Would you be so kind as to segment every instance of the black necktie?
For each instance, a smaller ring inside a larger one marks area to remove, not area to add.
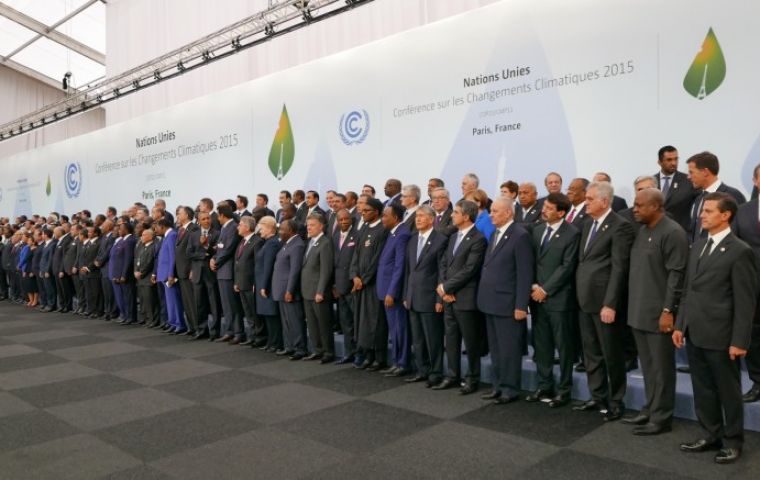
[[[547,246],[548,246],[551,235],[553,230],[551,226],[547,226],[546,233],[540,246],[540,253],[543,253]]]
[[[706,259],[710,256],[712,248],[714,244],[713,238],[709,238],[704,248],[700,254],[700,256],[697,262],[697,271],[699,271],[701,264],[702,259]]]

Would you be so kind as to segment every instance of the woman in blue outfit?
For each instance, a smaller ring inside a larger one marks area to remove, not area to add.
[[[36,307],[38,300],[38,289],[33,267],[33,258],[36,247],[32,233],[26,233],[24,236],[24,245],[19,253],[18,262],[17,266],[22,275],[21,285],[23,293],[27,296],[27,300],[26,306],[30,308]]]
[[[488,201],[488,197],[485,191],[479,189],[467,195],[466,199],[472,201],[478,205],[479,213],[474,224],[477,229],[485,236],[487,242],[491,242],[491,236],[496,230],[491,220],[490,215],[487,209]]]

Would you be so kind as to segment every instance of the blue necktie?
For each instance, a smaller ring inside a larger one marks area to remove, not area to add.
[[[589,247],[592,243],[596,236],[597,235],[598,221],[595,220],[593,223],[592,229],[591,229],[586,246],[584,251],[587,251]]]
[[[546,233],[540,246],[540,253],[543,253],[548,245],[550,240],[553,229],[549,226],[547,226]]]
[[[425,238],[421,235],[420,235],[417,250],[416,260],[419,261],[423,248],[424,250]]]

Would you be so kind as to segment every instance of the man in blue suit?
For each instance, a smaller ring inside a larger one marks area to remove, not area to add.
[[[281,356],[287,354],[291,360],[300,360],[306,357],[307,336],[304,311],[301,293],[300,276],[305,249],[305,244],[297,233],[299,228],[298,222],[292,218],[282,222],[279,228],[279,233],[282,246],[276,256],[271,282],[272,298],[278,302],[279,309],[283,324],[284,348],[276,353]]]
[[[220,332],[223,336],[217,340],[223,342],[229,342],[234,345],[240,343],[243,336],[243,326],[242,305],[238,296],[234,289],[234,258],[240,239],[237,230],[237,224],[234,220],[232,208],[225,202],[217,204],[217,211],[221,228],[218,239],[216,252],[210,263],[211,270],[216,273],[223,313],[223,319]]]
[[[156,270],[156,279],[164,293],[167,311],[169,328],[167,333],[174,334],[184,333],[186,330],[183,317],[183,308],[181,298],[180,291],[175,274],[175,248],[177,233],[173,228],[173,224],[167,218],[163,218],[157,222],[157,230],[164,237],[158,254],[158,258]]]
[[[514,205],[511,198],[501,197],[493,201],[491,212],[491,218],[496,230],[493,234],[484,258],[477,298],[478,309],[485,314],[489,348],[492,361],[491,372],[493,391],[483,398],[495,400],[499,405],[517,400],[521,385],[522,355],[526,348],[527,332],[526,322],[532,284],[534,276],[534,255],[531,236],[525,229],[514,222]]]
[[[135,229],[130,222],[121,222],[118,228],[118,236],[111,251],[108,274],[112,282],[120,313],[122,324],[130,324],[137,323],[134,265],[134,255],[136,244],[136,239],[133,234]]]
[[[46,229],[43,231],[44,241],[44,245],[40,262],[40,272],[39,274],[44,286],[44,292],[41,290],[40,295],[45,295],[45,307],[41,310],[45,312],[55,311],[57,299],[56,296],[55,278],[52,266],[53,256],[56,250],[57,240],[53,238],[53,229]]]
[[[404,215],[404,207],[396,203],[389,202],[383,211],[382,220],[383,225],[388,232],[387,239],[379,258],[376,289],[378,298],[384,305],[392,345],[391,352],[391,360],[389,368],[380,371],[386,376],[402,376],[410,373],[410,363],[411,351],[408,318],[408,314],[402,303],[403,298],[402,291],[404,276],[404,267],[406,256],[406,248],[411,235],[408,227],[401,222]]]
[[[101,226],[102,233],[103,233],[95,262],[100,270],[101,278],[101,286],[103,294],[104,320],[110,320],[116,317],[117,303],[115,300],[115,293],[109,272],[109,268],[111,252],[117,235],[113,233],[114,225],[111,220],[105,220]]]

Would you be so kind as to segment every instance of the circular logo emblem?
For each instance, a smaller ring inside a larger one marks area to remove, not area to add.
[[[370,127],[370,120],[367,110],[355,110],[341,116],[339,127],[339,131],[341,139],[345,145],[361,144],[366,140]]]
[[[80,194],[82,185],[82,172],[79,163],[71,163],[66,166],[64,181],[66,193],[69,198],[76,198]]]

